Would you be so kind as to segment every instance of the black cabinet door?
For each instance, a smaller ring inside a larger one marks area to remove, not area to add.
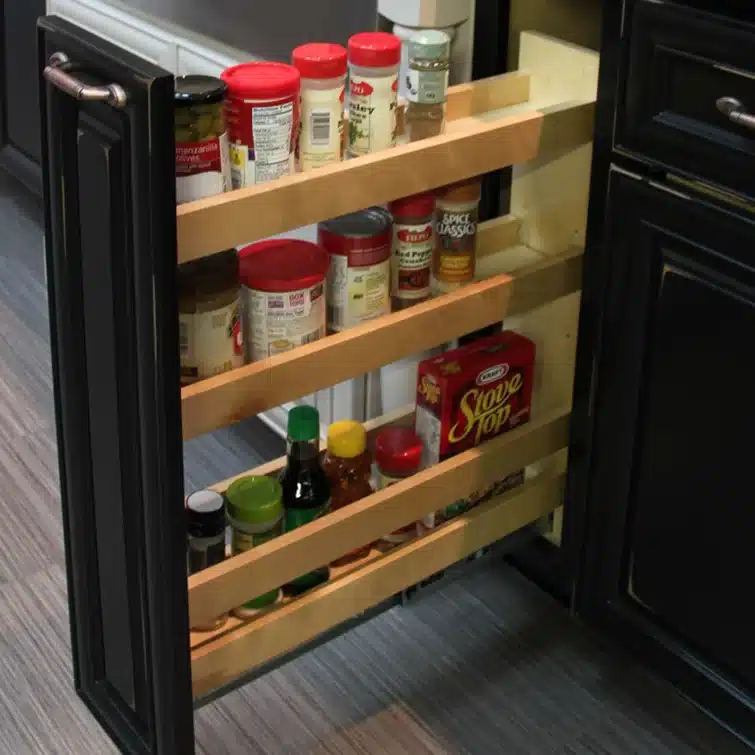
[[[172,76],[62,20],[51,17],[40,20],[40,71],[53,59],[59,63],[42,78],[43,169],[46,218],[46,247],[60,472],[77,691],[124,752],[157,755],[185,755],[194,752],[188,634],[177,314]],[[88,84],[88,102],[76,99],[76,82]]]
[[[607,225],[603,251],[610,267],[594,406],[595,418],[585,566],[579,590],[580,610],[637,645],[652,662],[691,696],[755,742],[755,654],[752,647],[755,625],[750,586],[755,569],[755,513],[752,468],[755,410],[755,219],[614,171],[610,182]]]

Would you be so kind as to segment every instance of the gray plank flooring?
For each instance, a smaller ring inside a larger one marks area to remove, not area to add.
[[[416,754],[599,755],[725,753],[750,752],[632,659],[572,619],[543,593],[503,564],[487,564],[409,606],[391,610],[195,713],[198,752],[204,755],[371,755]],[[0,518],[0,755],[106,755],[116,750],[73,692],[58,485],[39,207],[18,185],[0,173]],[[280,453],[280,441],[256,421],[186,445],[186,487],[199,487]]]

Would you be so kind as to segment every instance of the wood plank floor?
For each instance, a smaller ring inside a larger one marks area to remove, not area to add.
[[[197,751],[203,755],[403,755],[493,755],[577,755],[671,755],[750,752],[637,663],[568,617],[564,610],[507,566],[491,563],[407,607],[394,609],[196,713]],[[104,755],[117,752],[73,692],[60,519],[39,208],[18,185],[0,173],[0,522],[0,755]],[[280,452],[280,441],[256,421],[186,446],[187,486],[191,489],[240,471]]]

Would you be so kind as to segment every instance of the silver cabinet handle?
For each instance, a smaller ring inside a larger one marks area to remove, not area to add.
[[[721,97],[716,102],[716,106],[719,111],[728,117],[730,121],[739,125],[755,130],[755,115],[749,114],[742,102],[733,97]]]
[[[69,57],[64,53],[56,52],[50,58],[43,72],[45,79],[60,90],[80,101],[96,101],[108,104],[115,108],[123,108],[127,103],[127,95],[124,89],[116,84],[101,87],[88,85],[80,81],[65,70],[70,67]]]

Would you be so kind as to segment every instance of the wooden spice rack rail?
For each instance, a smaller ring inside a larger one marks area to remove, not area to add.
[[[190,623],[205,621],[498,480],[526,466],[533,473],[523,486],[492,500],[416,540],[333,571],[329,582],[297,598],[270,606],[248,621],[231,618],[220,631],[191,633],[191,655],[194,695],[202,696],[279,657],[410,586],[508,534],[557,511],[563,501],[564,468],[568,436],[592,136],[592,113],[597,87],[598,54],[537,33],[524,32],[520,40],[520,72],[453,88],[449,100],[449,125],[444,135],[308,173],[178,207],[179,261],[183,262],[231,247],[514,164],[510,215],[482,224],[479,238],[478,281],[466,288],[278,356],[234,370],[181,390],[183,435],[187,440],[506,318],[506,324],[535,339],[538,354],[533,418],[528,424],[250,551],[188,578]],[[368,423],[370,439],[384,426],[413,424],[413,406]],[[285,461],[280,459],[253,470],[251,474],[277,474]],[[230,480],[215,486],[223,491]]]

